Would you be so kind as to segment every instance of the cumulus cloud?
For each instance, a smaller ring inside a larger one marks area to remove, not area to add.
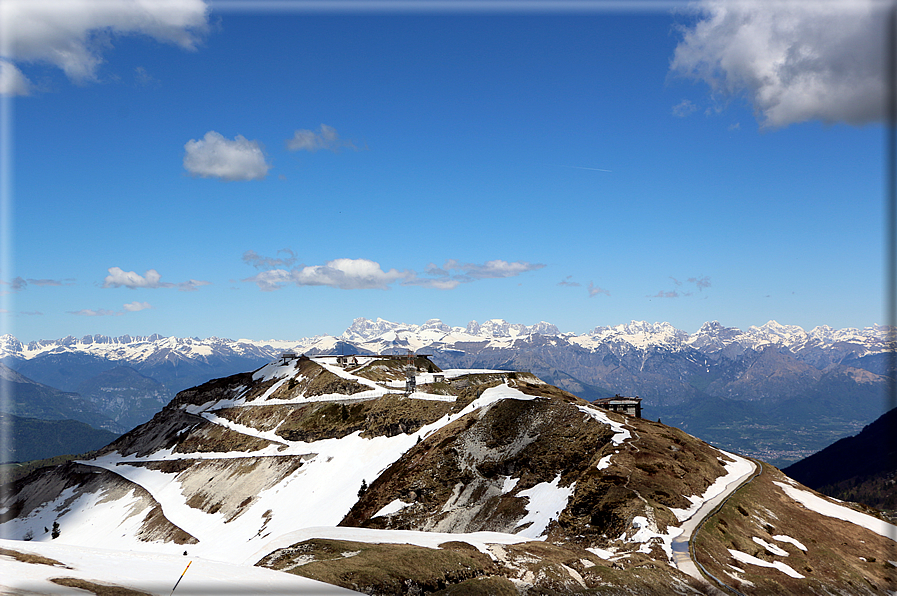
[[[266,156],[258,141],[251,141],[238,134],[233,141],[214,131],[208,131],[200,141],[192,139],[185,144],[185,154],[182,165],[191,175],[206,178],[213,177],[228,181],[264,179],[272,166],[266,162]]]
[[[97,79],[97,69],[103,62],[103,52],[111,47],[114,37],[135,34],[148,36],[160,42],[173,44],[192,51],[208,29],[208,7],[203,0],[156,0],[152,2],[141,2],[130,0],[3,0],[0,4],[0,21],[3,25],[2,57],[8,60],[49,63],[63,70],[71,80],[80,83]],[[27,79],[22,75],[22,82],[28,87]]]
[[[324,265],[312,266],[301,266],[290,270],[274,269],[261,272],[255,276],[242,280],[256,283],[260,289],[267,291],[275,290],[285,285],[294,284],[298,286],[327,286],[343,289],[385,289],[396,280],[408,277],[410,272],[400,272],[394,269],[384,271],[378,263],[370,260],[341,258],[330,261]]]
[[[191,279],[177,284],[168,282],[162,282],[160,274],[154,269],[149,270],[142,276],[133,271],[127,272],[118,267],[112,267],[107,270],[109,274],[105,279],[102,288],[119,287],[126,287],[131,289],[144,288],[148,288],[152,289],[177,287],[181,291],[195,291],[199,286],[210,285],[210,282]]]
[[[143,277],[133,271],[127,273],[118,267],[112,267],[108,269],[109,275],[105,278],[103,288],[124,286],[132,289],[139,288],[152,288],[169,287],[173,284],[162,283],[160,274],[155,269],[147,270]]]
[[[0,95],[15,96],[25,96],[31,94],[31,84],[21,71],[13,64],[4,60],[0,60]]]
[[[609,290],[601,288],[596,286],[591,282],[590,282],[587,289],[590,298],[600,294],[604,294],[605,295],[610,296]]]
[[[315,152],[321,149],[325,149],[336,152],[343,148],[357,150],[356,145],[350,140],[340,138],[335,128],[321,123],[319,132],[305,129],[296,130],[293,137],[285,142],[287,150],[294,151],[304,151]]]
[[[713,0],[701,0],[693,5],[698,12],[698,20],[681,30],[683,36],[671,61],[671,72],[706,83],[710,88],[714,101],[727,101],[734,97],[745,97],[752,105],[762,127],[781,127],[808,120],[862,124],[884,118],[885,28],[888,3],[871,0],[812,2],[797,0],[777,2]]]

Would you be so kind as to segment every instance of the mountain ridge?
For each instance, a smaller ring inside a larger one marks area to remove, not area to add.
[[[427,594],[692,594],[713,592],[692,561],[698,561],[719,580],[747,594],[828,593],[864,578],[845,595],[880,591],[897,580],[887,557],[890,526],[874,513],[820,498],[772,467],[717,448],[681,430],[656,422],[605,411],[524,371],[440,368],[425,356],[300,357],[277,358],[260,367],[182,391],[153,418],[86,459],[36,471],[1,491],[0,532],[30,549],[64,546],[158,553],[282,570],[366,593],[408,596]],[[414,391],[405,388],[409,373],[417,380]],[[686,554],[694,531],[693,555]],[[697,529],[706,518],[708,530]]]

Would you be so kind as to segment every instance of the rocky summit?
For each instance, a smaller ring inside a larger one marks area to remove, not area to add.
[[[299,356],[287,353],[256,370],[219,379],[182,391],[154,417],[88,459],[42,469],[4,487],[0,511],[0,585],[9,590],[40,592],[60,577],[147,594],[169,591],[125,571],[142,553],[170,562],[172,557],[240,569],[256,567],[307,578],[310,593],[336,593],[337,587],[368,594],[686,594],[739,592],[745,594],[883,594],[897,589],[895,530],[877,511],[828,499],[795,482],[770,465],[718,449],[676,428],[604,410],[526,372],[480,369],[441,369],[425,355]],[[122,565],[91,566],[88,554],[98,550]],[[243,584],[241,594],[266,591]]]

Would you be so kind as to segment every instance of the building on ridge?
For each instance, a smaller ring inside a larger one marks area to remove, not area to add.
[[[638,418],[641,418],[641,402],[642,398],[638,397],[625,397],[617,394],[614,397],[595,400],[593,403],[602,408],[611,411],[624,414]]]

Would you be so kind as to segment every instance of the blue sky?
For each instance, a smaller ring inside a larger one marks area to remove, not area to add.
[[[637,12],[586,10],[428,11],[424,2],[417,9],[313,12],[294,2],[267,13],[236,3],[212,5],[193,0],[146,17],[123,3],[72,2],[67,16],[42,3],[12,4],[19,24],[2,49],[0,83],[7,119],[5,143],[12,148],[1,289],[6,330],[25,341],[91,333],[287,339],[343,331],[356,316],[419,323],[434,317],[453,325],[499,317],[529,325],[544,319],[575,333],[634,320],[665,321],[692,333],[708,320],[743,328],[771,320],[803,326],[862,327],[883,322],[883,140],[877,36],[875,4],[815,11],[788,4],[789,31],[769,9],[705,2],[703,12],[684,12],[672,3]],[[841,40],[820,37],[837,20]]]

